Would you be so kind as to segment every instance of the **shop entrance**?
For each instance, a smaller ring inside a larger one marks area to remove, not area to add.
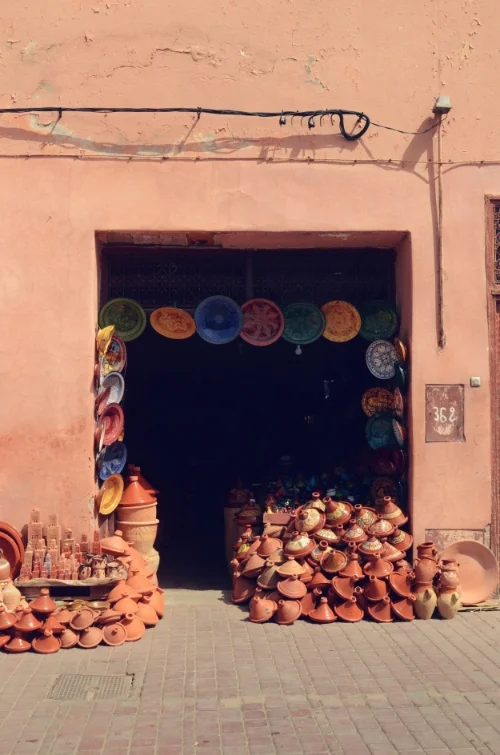
[[[359,336],[345,343],[334,343],[323,337],[299,349],[282,339],[265,348],[252,346],[239,338],[223,346],[210,345],[197,335],[180,342],[163,337],[148,325],[141,337],[127,344],[126,394],[124,403],[128,460],[140,466],[145,477],[160,491],[158,514],[160,522],[156,546],[161,556],[160,575],[165,586],[206,589],[230,586],[224,548],[224,505],[239,479],[263,503],[266,494],[280,478],[305,489],[316,481],[344,484],[348,493],[364,503],[371,484],[370,451],[365,436],[367,418],[360,403],[364,392],[375,385],[389,387],[386,381],[379,381],[367,370],[365,359],[368,342]],[[139,301],[148,315],[158,307],[177,306],[192,313],[204,298],[217,294],[229,296],[240,305],[254,297],[268,298],[283,308],[294,302],[310,302],[319,307],[331,300],[345,300],[359,307],[375,299],[395,305],[394,250],[355,250],[247,251],[111,246],[102,249],[102,301],[124,296]]]

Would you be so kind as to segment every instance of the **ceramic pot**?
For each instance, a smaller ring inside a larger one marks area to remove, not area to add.
[[[9,633],[0,633],[0,649],[4,647],[11,639],[11,634]]]
[[[120,600],[113,603],[113,609],[122,615],[126,613],[137,613],[139,609],[138,607],[138,603],[130,598],[125,596],[120,599]]]
[[[316,508],[310,508],[308,509],[304,509],[296,516],[295,523],[295,527],[298,532],[312,534],[326,525],[326,515],[321,511]]]
[[[332,550],[332,548],[326,540],[322,540],[316,546],[307,558],[311,566],[314,567],[320,564],[323,557],[326,553]]]
[[[134,590],[141,595],[151,591],[151,583],[145,576],[141,575],[137,569],[131,569],[129,573],[131,576],[127,579],[126,584]]]
[[[392,601],[392,610],[397,618],[404,621],[410,621],[414,620],[415,616],[414,606],[416,601],[415,595],[411,594],[409,596]]]
[[[9,562],[4,557],[4,553],[2,549],[0,549],[0,582],[4,581],[11,580],[11,567]]]
[[[14,635],[10,641],[4,645],[3,650],[9,653],[20,653],[28,651],[31,647],[31,643],[29,641],[25,640],[21,633],[16,631]]]
[[[354,517],[357,523],[363,530],[367,532],[369,527],[376,522],[377,518],[377,514],[374,508],[366,507],[360,504],[356,504],[354,507]]]
[[[459,593],[454,591],[452,592],[441,592],[437,599],[437,607],[441,618],[448,620],[454,618],[461,605]]]
[[[144,623],[133,614],[129,613],[123,617],[121,624],[125,627],[127,634],[126,642],[138,641],[144,634],[146,629]]]
[[[347,600],[353,597],[354,593],[354,589],[359,578],[355,577],[335,576],[332,580],[332,587],[336,595],[343,600]]]
[[[131,538],[124,539],[122,530],[117,528],[113,536],[101,540],[101,546],[102,552],[114,556],[122,556],[126,554],[129,549],[127,539]]]
[[[300,616],[302,611],[300,602],[295,600],[283,600],[283,599],[278,602],[278,606],[276,614],[276,623],[283,625],[289,625],[295,622]]]
[[[20,611],[20,618],[17,619],[16,624],[16,630],[23,633],[30,633],[36,631],[40,629],[42,625],[40,621],[36,618],[29,607]]]
[[[416,601],[414,605],[414,610],[418,619],[428,620],[432,617],[437,605],[437,595],[430,585],[429,587],[417,590],[415,587],[415,593]]]
[[[399,561],[404,559],[404,553],[388,542],[387,538],[381,538],[381,543],[382,541],[384,547],[383,551],[382,556],[385,560],[390,562],[394,564]]]
[[[159,619],[156,612],[151,604],[152,600],[150,596],[145,595],[138,603],[138,609],[136,615],[145,625],[147,627],[155,626],[158,623]]]
[[[59,638],[62,649],[71,649],[77,645],[79,637],[79,634],[68,627],[66,627],[61,634]]]
[[[364,565],[363,570],[365,575],[368,576],[372,575],[379,578],[382,578],[387,576],[393,572],[394,568],[393,564],[382,559],[378,553],[373,558]]]
[[[141,594],[137,590],[130,586],[126,584],[125,580],[121,579],[109,593],[106,599],[112,604],[124,597],[129,597],[135,600],[140,600]]]
[[[396,527],[393,534],[388,538],[388,543],[395,547],[404,553],[412,546],[413,542],[413,537],[406,532]]]
[[[49,590],[46,588],[42,588],[39,596],[30,603],[30,608],[36,613],[40,615],[49,615],[55,612],[57,608],[57,604],[55,602],[50,596]]]
[[[58,618],[54,615],[47,618],[44,622],[42,628],[43,631],[50,629],[54,635],[59,635],[63,632],[64,628],[65,628],[63,624],[59,622]]]
[[[147,555],[153,548],[157,533],[159,521],[158,518],[150,521],[134,522],[121,520],[120,525],[121,529],[126,540],[133,542],[135,548],[143,555]]]
[[[328,604],[328,601],[326,597],[321,597],[320,600],[319,605],[311,611],[309,612],[308,617],[314,622],[323,624],[332,623],[337,620],[337,617]]]
[[[341,571],[347,564],[347,557],[344,552],[337,550],[331,550],[325,554],[321,562],[321,569],[328,574],[335,574]]]
[[[336,614],[341,620],[351,623],[360,621],[364,615],[364,611],[358,604],[355,596],[335,606],[334,610]]]
[[[21,602],[22,598],[21,593],[10,579],[2,588],[3,595],[2,596],[2,600],[5,607],[9,612],[14,612]]]
[[[368,605],[367,610],[370,617],[375,621],[379,623],[389,623],[393,622],[393,618],[391,610],[391,602],[389,597],[385,596],[382,600]]]
[[[414,572],[416,581],[422,583],[432,583],[435,576],[438,570],[438,566],[436,561],[430,558],[424,557],[426,558],[417,558],[415,561]]]
[[[322,590],[316,588],[311,591],[307,591],[306,595],[300,600],[302,615],[307,617],[311,610],[316,608],[318,601],[322,594]]]
[[[401,571],[402,570],[410,572],[413,572],[413,568],[411,564],[406,560],[402,560],[398,561],[395,566],[396,566],[397,570]]]
[[[314,575],[312,579],[308,584],[307,587],[309,591],[313,591],[314,589],[318,588],[322,591],[326,588],[330,587],[330,579],[325,576],[322,572],[320,567],[316,567]]]
[[[321,496],[318,491],[313,492],[310,500],[304,505],[303,509],[312,509],[310,508],[316,509],[321,512],[324,513],[326,509],[325,503],[321,500]]]
[[[272,554],[281,549],[282,549],[283,545],[282,541],[275,537],[269,537],[268,535],[264,535],[260,538],[257,552],[259,556],[266,559]]]
[[[342,525],[349,521],[352,515],[353,509],[350,503],[340,501],[336,501],[328,497],[324,498],[326,519],[326,523],[330,525]]]
[[[254,623],[263,623],[270,620],[274,615],[277,609],[277,604],[272,600],[264,598],[256,598],[255,601],[251,607],[249,617],[250,621]]]
[[[278,591],[283,597],[295,600],[299,600],[305,596],[307,592],[307,586],[299,579],[297,575],[293,575],[293,576],[279,582],[277,586]]]
[[[69,623],[69,625],[72,629],[76,631],[81,631],[91,626],[96,618],[93,610],[87,607],[83,607],[76,612]]]
[[[233,587],[231,597],[232,602],[236,604],[242,604],[249,601],[256,589],[256,583],[252,580],[242,576],[240,572],[236,572],[233,576]]]
[[[122,506],[121,502],[116,510],[117,520],[117,524],[121,526],[122,521],[138,523],[152,521],[157,518],[157,503],[155,499],[154,502],[146,504]]]
[[[348,547],[348,551],[347,556],[348,560],[346,566],[339,571],[340,576],[349,576],[356,577],[360,579],[364,576],[362,568],[359,562],[359,556],[357,552],[357,548],[355,544]]]
[[[8,630],[16,624],[17,618],[15,614],[8,612],[4,605],[0,605],[0,632],[4,632]]]
[[[456,590],[459,586],[458,563],[453,559],[446,559],[441,562],[441,573],[439,578],[438,587],[440,591],[445,590]]]
[[[394,527],[398,527],[404,524],[408,521],[408,517],[404,515],[402,511],[394,502],[390,496],[386,496],[382,499],[376,501],[378,513],[380,513],[382,517],[390,522]]]
[[[43,630],[41,636],[35,637],[32,642],[32,648],[36,653],[45,654],[53,654],[59,651],[61,647],[61,644],[59,640],[54,634],[50,628],[48,628]]]
[[[388,586],[385,579],[377,578],[373,574],[368,577],[368,580],[364,588],[364,595],[367,600],[371,602],[378,602],[388,596]]]
[[[382,542],[372,533],[365,541],[358,546],[358,551],[368,559],[373,558],[375,554],[383,555],[384,550],[384,546]]]
[[[266,560],[264,569],[261,572],[257,580],[257,585],[261,588],[267,590],[272,590],[276,588],[280,580],[280,576],[277,570],[278,567],[269,560]]]
[[[286,554],[294,557],[295,558],[308,556],[314,549],[316,545],[315,541],[310,537],[308,533],[300,533],[295,531],[291,538],[287,542],[284,548]]]
[[[305,571],[305,567],[295,560],[294,556],[287,556],[287,560],[282,564],[275,567],[279,575],[284,578],[287,578],[296,574],[299,576],[303,575]]]
[[[109,624],[103,627],[102,632],[102,642],[107,645],[113,647],[123,645],[127,637],[127,632],[124,626],[120,623],[112,623],[114,624]]]
[[[383,518],[380,513],[376,515],[376,520],[367,530],[368,534],[376,536],[378,538],[391,536],[394,532],[395,528],[393,524],[388,520]]]
[[[417,545],[417,555],[419,559],[426,558],[431,559],[437,562],[438,552],[433,542],[428,541]]]
[[[266,590],[260,587],[257,587],[249,603],[249,609],[251,610],[257,599],[266,599],[272,591],[270,590]]]
[[[366,613],[368,602],[365,597],[363,587],[358,585],[354,589],[354,596],[357,602],[359,607]]]
[[[113,623],[119,622],[121,618],[121,614],[111,608],[107,608],[99,616],[97,621],[101,625],[107,625]]]
[[[263,570],[265,565],[265,560],[256,553],[254,553],[249,557],[244,566],[241,573],[246,578],[254,578],[259,576]]]
[[[412,592],[412,588],[415,576],[413,572],[400,571],[396,571],[389,575],[388,579],[392,590],[401,598],[407,598]]]
[[[141,471],[141,467],[133,464],[128,464],[127,466],[128,478],[129,482],[132,476],[137,477],[140,484],[144,490],[151,495],[155,497],[157,496],[159,491],[153,488],[150,482],[143,476]]]
[[[324,526],[326,527],[322,528],[314,533],[313,536],[316,542],[326,541],[328,545],[333,546],[341,542],[342,540],[342,536],[344,531],[342,526],[336,527]]]
[[[98,627],[94,626],[90,626],[83,630],[80,634],[78,641],[79,646],[85,649],[92,649],[98,646],[102,640],[102,629]]]
[[[284,564],[288,557],[286,555],[283,548],[280,548],[269,556],[266,560],[274,564],[279,565]]]

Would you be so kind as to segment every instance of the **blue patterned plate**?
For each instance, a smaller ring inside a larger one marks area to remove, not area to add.
[[[121,474],[127,462],[127,450],[124,442],[116,441],[104,449],[97,459],[97,466],[100,479],[104,481],[113,474]]]
[[[394,444],[394,440],[393,419],[391,415],[387,414],[379,414],[369,419],[366,426],[365,435],[370,447],[374,450],[385,448]]]
[[[237,338],[243,326],[243,313],[237,303],[229,297],[217,295],[207,298],[198,305],[194,317],[198,333],[202,339],[211,344],[220,345],[228,343]]]

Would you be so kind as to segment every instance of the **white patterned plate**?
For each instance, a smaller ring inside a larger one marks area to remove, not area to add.
[[[395,364],[397,361],[397,356],[394,347],[390,342],[382,340],[377,340],[370,344],[366,353],[366,363],[369,370],[376,378],[385,380],[393,378],[395,374]]]

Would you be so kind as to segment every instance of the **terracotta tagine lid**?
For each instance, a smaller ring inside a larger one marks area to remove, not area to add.
[[[354,589],[359,578],[356,577],[335,576],[332,580],[332,586],[335,594],[343,600],[347,600],[353,597],[354,593]]]
[[[75,613],[75,612],[65,607],[63,607],[56,612],[55,615],[60,624],[67,625],[69,624]]]
[[[293,576],[279,582],[277,588],[279,593],[286,598],[296,600],[300,600],[307,592],[307,586],[301,581],[297,575],[293,575]]]
[[[400,526],[404,524],[408,521],[408,517],[404,515],[401,509],[396,504],[390,496],[386,496],[382,499],[376,500],[378,511],[384,519],[388,520],[394,527]]]
[[[124,579],[120,579],[117,583],[113,589],[109,592],[107,599],[111,604],[119,600],[124,596],[129,597],[134,600],[138,600],[142,595],[135,589],[127,584]]]
[[[277,603],[271,599],[257,597],[250,608],[249,618],[252,623],[263,623],[270,620],[273,617],[277,610]]]
[[[257,599],[268,598],[269,594],[273,591],[267,590],[257,586],[257,587],[249,603],[249,608],[251,609],[253,604],[254,604]]]
[[[295,557],[306,557],[312,552],[316,545],[315,541],[310,537],[308,533],[302,533],[295,531],[292,536],[287,542],[284,549],[286,554]]]
[[[30,607],[23,609],[19,619],[16,622],[16,630],[17,630],[23,633],[28,633],[39,630],[42,625],[40,621],[34,616]]]
[[[388,576],[389,574],[393,572],[394,568],[393,564],[382,559],[378,553],[373,558],[364,565],[363,570],[365,575],[368,576],[372,575],[381,578]]]
[[[325,554],[321,562],[321,569],[329,574],[334,574],[344,569],[347,564],[347,557],[344,552],[336,550],[331,550]]]
[[[273,553],[268,556],[266,560],[278,565],[285,563],[287,556],[285,553],[283,548],[280,548]]]
[[[0,547],[0,582],[10,580],[12,575],[11,574],[11,566],[9,561],[4,557],[4,552]]]
[[[324,623],[322,624],[332,623],[337,620],[337,617],[328,604],[328,601],[326,597],[321,597],[320,600],[319,605],[311,611],[309,612],[308,617],[313,621],[317,623]]]
[[[30,608],[36,613],[44,615],[49,615],[56,611],[57,605],[53,599],[50,596],[49,590],[46,588],[42,588],[39,596],[30,603]]]
[[[58,619],[56,615],[52,615],[47,618],[43,623],[42,630],[50,629],[54,635],[58,635],[62,633],[65,627]]]
[[[371,602],[378,602],[387,596],[388,596],[388,586],[385,579],[377,578],[373,574],[369,576],[364,588],[364,595],[367,600]]]
[[[247,552],[248,557],[254,553],[257,553],[261,542],[261,540],[260,536],[254,537]],[[249,537],[249,541],[250,543],[250,539]]]
[[[316,608],[318,601],[322,594],[322,590],[316,587],[313,591],[308,591],[304,597],[300,600],[301,606],[302,616],[308,616],[309,612],[315,608]]]
[[[344,621],[352,623],[359,621],[364,617],[364,611],[358,604],[355,596],[335,606],[334,610],[337,616]]]
[[[260,539],[259,546],[257,551],[259,556],[263,558],[268,558],[272,554],[281,549],[282,549],[283,545],[282,541],[280,539],[273,537],[264,534]]]
[[[77,645],[79,637],[79,634],[74,631],[68,627],[66,627],[61,634],[59,638],[62,649],[71,649]]]
[[[357,547],[354,543],[350,546],[348,546],[347,559],[347,565],[339,571],[340,576],[351,577],[349,576],[357,577],[361,579],[364,575],[363,570],[360,564],[359,560],[359,556],[357,552]]]
[[[388,520],[383,518],[381,514],[376,514],[376,521],[369,527],[367,531],[369,535],[373,535],[378,538],[383,537],[388,537],[393,534],[395,528],[393,524]]]
[[[113,605],[113,609],[121,614],[130,613],[134,614],[138,612],[138,604],[133,600],[129,597],[123,596],[120,600],[115,602]]]
[[[113,536],[101,540],[101,547],[103,552],[115,556],[123,556],[129,552],[129,545],[123,538],[123,534],[121,530],[117,529]]]
[[[0,634],[0,649],[4,647],[11,639],[11,635],[9,634]]]
[[[308,590],[313,591],[316,587],[321,589],[330,586],[330,580],[322,572],[319,566],[314,569],[314,576],[307,586]]]
[[[359,606],[365,613],[368,603],[364,595],[364,591],[362,587],[358,585],[354,589],[354,596]]]
[[[15,614],[8,612],[3,603],[0,607],[0,632],[3,632],[9,629],[16,624],[17,618]]]
[[[130,569],[129,576],[125,584],[133,590],[142,595],[147,592],[151,591],[151,583],[145,576],[141,575],[138,569]]]
[[[384,559],[394,564],[399,561],[404,559],[404,553],[393,546],[388,542],[386,538],[381,538],[384,548],[383,553],[381,554]]]
[[[321,511],[316,508],[311,508],[305,509],[305,508],[296,516],[295,523],[295,527],[297,531],[312,534],[316,531],[324,527],[326,522],[326,515]]]
[[[54,636],[54,632],[49,628],[43,630],[40,636],[36,637],[32,640],[32,649],[36,652],[42,654],[53,654],[59,651],[61,647],[61,644],[58,638]]]
[[[293,623],[301,616],[302,610],[300,601],[294,600],[283,600],[283,599],[278,602],[278,606],[276,614],[276,623],[283,625],[289,625]]]
[[[413,567],[412,566],[408,561],[403,559],[403,560],[398,561],[395,565],[397,570],[400,571],[413,571]]]
[[[150,626],[154,626],[158,623],[159,619],[152,605],[151,606],[152,598],[146,595],[139,601],[138,606],[139,609],[136,615],[145,625],[146,627]]]
[[[102,629],[96,626],[89,626],[81,632],[78,641],[79,646],[85,649],[90,649],[94,648],[98,646],[102,640]]]
[[[127,635],[126,642],[137,641],[144,635],[146,628],[143,622],[131,613],[127,613],[122,620],[121,624],[125,627]]]
[[[152,599],[151,604],[155,610],[157,614],[160,619],[164,616],[165,605],[164,592],[161,588],[157,587],[152,594]]]
[[[277,565],[277,571],[280,576],[284,578],[287,578],[296,574],[300,577],[305,571],[305,567],[298,562],[293,556],[288,556],[286,561],[281,565]]]
[[[384,546],[377,537],[372,533],[365,542],[361,543],[358,547],[359,553],[363,554],[366,558],[371,559],[376,553],[382,555],[384,551]]]
[[[264,568],[265,564],[265,560],[260,556],[256,552],[249,557],[244,566],[242,570],[242,575],[247,578],[257,577],[261,573]]]
[[[267,560],[264,567],[257,580],[257,584],[260,588],[270,590],[276,588],[280,579],[280,576],[277,570],[277,565],[271,561]]]
[[[351,543],[358,545],[366,540],[367,540],[368,536],[365,532],[357,523],[355,518],[352,518],[349,523],[349,525],[344,533],[343,537],[343,541],[348,544]]]
[[[320,564],[323,557],[326,553],[332,550],[332,548],[326,540],[321,540],[312,551],[307,558],[310,564],[313,566]]]
[[[326,507],[325,503],[321,498],[321,496],[319,492],[316,491],[312,493],[311,498],[303,507],[303,510],[314,509],[318,510],[322,513],[325,513]]]
[[[102,625],[107,625],[118,622],[121,618],[121,614],[117,611],[111,608],[108,608],[103,611],[98,618],[98,623]]]
[[[120,622],[105,625],[102,630],[102,641],[107,645],[113,647],[120,646],[126,641],[127,635],[126,629]]]
[[[399,599],[392,601],[392,609],[396,617],[404,621],[410,621],[414,620],[415,616],[414,606],[416,599],[415,595],[411,594],[404,598]]]
[[[370,617],[375,621],[381,623],[389,623],[393,622],[393,618],[391,610],[391,602],[389,597],[385,596],[382,600],[368,605],[367,610]]]
[[[374,508],[363,506],[360,504],[356,504],[354,507],[354,517],[357,523],[363,530],[368,531],[368,528],[373,524],[374,524],[377,518],[377,513]]]
[[[325,541],[330,545],[338,544],[342,540],[342,536],[344,531],[343,527],[340,525],[334,527],[326,526],[322,528],[314,533],[314,538],[316,542]]]
[[[158,491],[154,489],[150,482],[143,476],[140,466],[129,464],[127,466],[128,478],[129,482],[131,477],[132,476],[136,476],[141,486],[150,494],[154,496],[158,495]]]
[[[20,653],[28,651],[31,647],[31,643],[23,638],[22,634],[16,631],[14,635],[7,644],[4,645],[3,650],[9,653]]]
[[[232,602],[236,604],[242,604],[249,601],[256,589],[256,585],[255,581],[242,576],[240,572],[236,571],[233,576],[233,587],[231,597]]]
[[[336,501],[329,497],[325,497],[324,501],[326,509],[326,523],[330,525],[342,525],[350,520],[353,510],[352,506],[348,502]]]
[[[120,507],[134,506],[138,506],[146,504],[153,504],[157,502],[157,499],[150,494],[143,486],[139,480],[138,475],[131,475],[129,478],[129,484],[126,486],[119,504]]]
[[[397,527],[395,527],[394,532],[388,539],[388,543],[392,546],[396,548],[404,553],[411,548],[413,542],[413,538],[411,535]]]
[[[91,626],[95,619],[95,615],[93,610],[88,607],[83,607],[74,613],[75,614],[71,620],[69,625],[73,630],[80,631],[85,629]]]
[[[409,596],[412,592],[412,586],[416,575],[412,572],[400,571],[398,570],[389,575],[388,580],[392,590],[400,597],[405,598]]]
[[[305,584],[308,584],[312,579],[314,575],[314,568],[309,564],[307,560],[303,561],[304,573],[300,576],[300,580]]]

